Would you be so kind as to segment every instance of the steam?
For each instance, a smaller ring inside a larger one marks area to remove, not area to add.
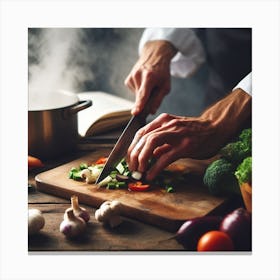
[[[79,90],[81,84],[87,80],[93,80],[94,78],[93,72],[89,69],[90,65],[84,61],[88,56],[88,50],[83,43],[83,33],[81,29],[69,28],[47,28],[45,29],[37,29],[29,30],[29,91],[32,92],[36,91],[41,92],[48,92],[62,89],[74,92]]]
[[[28,35],[29,50],[28,54],[29,76],[29,100],[36,95],[38,100],[42,100],[46,95],[46,93],[54,92],[58,90],[64,90],[76,93],[86,91],[103,91],[129,99],[134,100],[134,94],[124,85],[124,81],[138,57],[138,42],[144,29],[136,28],[30,28]]]

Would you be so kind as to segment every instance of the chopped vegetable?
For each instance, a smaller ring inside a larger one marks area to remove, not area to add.
[[[150,185],[146,184],[142,184],[142,182],[140,181],[135,181],[137,182],[129,183],[128,186],[129,190],[134,191],[147,191],[150,187]]]
[[[98,183],[99,188],[100,187],[109,185],[107,184],[112,181],[112,177],[110,176],[105,177],[101,182]]]
[[[174,192],[174,188],[171,186],[167,186],[165,187],[166,191],[166,192],[170,193]]]
[[[116,166],[107,177],[97,184],[99,188],[100,187],[104,187],[111,190],[123,188],[128,188],[128,190],[137,191],[145,191],[149,189],[151,185],[143,183],[144,182],[139,180],[142,178],[142,173],[137,171],[131,172],[125,159],[123,158]],[[68,178],[79,181],[86,181],[86,183],[95,183],[105,165],[107,159],[106,157],[102,157],[95,162],[95,164],[89,165],[85,163],[81,163],[78,167],[72,167],[69,173]],[[174,192],[175,190],[172,184],[179,179],[183,179],[176,174],[176,177],[167,179],[165,178],[168,176],[172,177],[172,172],[167,171],[163,171],[156,181],[154,181],[154,185],[156,185],[164,187],[167,193]]]
[[[141,180],[142,176],[142,173],[137,171],[133,171],[131,175],[132,178],[136,180]]]
[[[106,163],[108,158],[106,157],[102,157],[98,159],[95,163],[96,164],[105,164]]]
[[[69,178],[76,180],[82,180],[83,178],[81,174],[81,170],[74,167],[72,168],[71,169],[68,176],[69,176]]]

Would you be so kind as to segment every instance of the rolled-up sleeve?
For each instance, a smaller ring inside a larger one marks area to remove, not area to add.
[[[188,77],[192,74],[198,70],[201,64],[205,62],[205,53],[202,45],[199,39],[193,30],[188,28],[146,28],[144,31],[139,44],[139,54],[146,42],[156,40],[165,40],[170,42],[178,51],[176,55],[172,59],[170,67],[171,75],[177,77],[184,78]]]
[[[233,90],[239,88],[240,88],[250,95],[252,96],[252,73],[250,73],[242,79],[234,88]]]

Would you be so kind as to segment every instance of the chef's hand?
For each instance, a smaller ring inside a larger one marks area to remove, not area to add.
[[[135,104],[131,111],[133,115],[139,114],[143,109],[152,91],[156,94],[149,106],[150,113],[154,114],[160,105],[165,95],[169,93],[171,85],[170,68],[170,61],[177,51],[171,43],[163,40],[148,41],[143,48],[140,57],[132,69],[125,81],[125,85],[129,87],[134,92],[136,96]]]
[[[163,169],[176,160],[180,158],[195,158],[197,159],[208,158],[216,154],[223,145],[241,129],[244,124],[251,116],[251,96],[242,90],[238,88],[226,97],[209,108],[200,117],[183,117],[166,114],[162,114],[153,121],[142,128],[137,132],[128,150],[127,159],[131,171],[137,170],[141,172],[146,172],[146,180],[153,180]],[[155,162],[152,167],[148,170],[149,160],[155,158]]]

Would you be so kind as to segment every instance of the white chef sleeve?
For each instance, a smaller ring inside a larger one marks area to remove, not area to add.
[[[197,71],[203,62],[205,62],[205,53],[202,45],[200,41],[196,35],[194,31],[188,28],[146,28],[144,31],[139,44],[139,54],[146,42],[156,40],[165,40],[170,42],[174,45],[178,52],[173,58],[170,65],[171,71],[171,75],[177,77],[184,78],[188,77],[196,71]]]
[[[250,73],[237,84],[237,86],[235,86],[233,90],[238,89],[236,88],[240,88],[250,95],[252,96],[252,72]]]

